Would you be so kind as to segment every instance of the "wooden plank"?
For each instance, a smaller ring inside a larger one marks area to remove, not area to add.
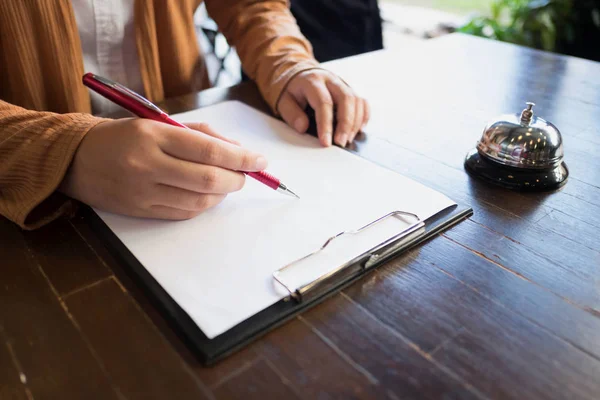
[[[112,274],[118,274],[123,272],[121,267],[107,247],[105,242],[92,228],[86,218],[81,215],[78,215],[69,221],[72,226],[77,233],[86,244],[89,247],[93,249],[93,251],[110,272]]]
[[[567,349],[563,347],[556,349],[550,344],[546,346],[539,346],[539,341],[544,342],[546,338],[541,335],[532,335],[523,333],[520,337],[507,343],[502,330],[491,329],[484,333],[465,331],[438,351],[433,356],[438,362],[442,363],[483,392],[496,399],[558,399],[582,399],[597,400],[599,391],[598,378],[600,371],[597,362],[591,360],[580,353],[574,352],[570,358],[561,357]]]
[[[315,331],[329,339],[338,348],[380,382],[394,398],[445,399],[459,399],[482,398],[482,396],[472,389],[468,383],[462,381],[451,371],[434,362],[428,354],[423,352],[399,333],[384,324],[367,311],[344,295],[340,294],[311,310],[303,318]]]
[[[468,341],[441,340],[436,348],[428,349],[436,360],[450,370],[457,372],[462,379],[484,395],[493,398],[591,398],[600,392],[600,383],[596,378],[600,372],[600,361],[513,312],[495,303],[436,268],[413,260],[403,267],[401,262],[388,265],[363,284],[354,286],[346,291],[350,297],[395,330],[406,332],[406,337],[425,350],[423,335],[431,335],[450,322],[466,330],[468,334],[459,331],[458,338],[467,337]],[[445,351],[456,351],[447,357]]]
[[[268,393],[269,398],[276,399],[300,399],[301,397],[296,394],[285,379],[275,373],[265,360],[260,359],[257,363],[252,364],[247,368],[243,370],[223,384],[220,385],[214,392],[217,399],[257,399],[261,400],[265,399]]]
[[[560,192],[546,195],[544,199],[544,205],[556,211],[559,211],[573,218],[587,223],[597,228],[600,228],[600,205],[596,205],[594,200],[588,199],[596,199],[600,190],[591,185],[587,185],[574,179],[566,184],[574,186],[569,188],[569,192],[565,191],[565,193]],[[536,221],[542,218],[532,218],[531,221]],[[577,193],[576,197],[573,193]]]
[[[196,373],[199,377],[210,389],[221,385],[242,372],[248,369],[259,361],[259,356],[255,350],[255,344],[250,344],[250,345],[220,361],[215,365],[207,367],[195,367]]]
[[[559,211],[573,218],[591,225],[600,229],[600,175],[595,171],[599,169],[593,165],[592,171],[585,169],[578,174],[571,171],[570,178],[565,186],[559,192],[551,193],[544,195],[544,205],[551,208],[555,211]],[[574,156],[576,158],[582,156]]]
[[[432,280],[430,274],[418,272],[415,268],[419,263],[411,257],[399,257],[375,271],[359,282],[344,290],[344,293],[388,327],[412,342],[424,353],[430,353],[444,342],[453,337],[463,328],[463,324],[454,313],[449,311],[447,303],[450,299],[447,292],[451,292],[455,296],[460,298],[465,292],[459,282],[434,275]],[[447,285],[444,290],[440,290],[440,285]]]
[[[215,365],[208,367],[200,366],[194,356],[173,330],[173,328],[153,306],[149,300],[146,293],[136,280],[126,273],[123,268],[106,247],[102,239],[98,237],[90,227],[85,218],[77,217],[71,220],[72,225],[84,239],[94,250],[108,267],[115,274],[115,278],[124,288],[149,319],[154,328],[162,334],[183,360],[194,372],[207,388],[211,388],[228,380],[231,376],[235,376],[240,371],[257,361],[258,355],[251,345],[228,357]]]
[[[241,370],[256,362],[258,355],[251,345],[233,354],[215,365],[208,367],[200,366],[194,356],[175,332],[172,326],[165,320],[163,315],[152,305],[150,300],[138,281],[129,275],[106,247],[102,239],[98,237],[88,224],[86,218],[79,217],[71,219],[71,222],[77,231],[94,250],[113,273],[119,285],[123,286],[134,302],[138,305],[154,326],[166,339],[184,361],[195,373],[208,389],[225,381],[230,377],[234,376]]]
[[[525,48],[511,44],[479,38],[470,35],[454,34],[429,42],[430,49],[439,54],[440,60],[444,60],[443,69],[439,71],[438,78],[448,80],[457,90],[449,93],[456,96],[457,92],[465,110],[475,106],[486,109],[491,109],[498,113],[519,112],[508,107],[526,101],[535,101],[540,111],[540,116],[552,122],[569,133],[567,126],[582,127],[592,126],[597,120],[600,111],[599,88],[597,81],[592,78],[600,74],[599,64],[593,61]],[[494,58],[505,60],[519,59],[518,65],[508,62],[489,63],[489,59]],[[490,81],[489,77],[494,75],[495,79]],[[462,53],[465,57],[456,57]],[[470,101],[463,104],[463,99]]]
[[[107,377],[94,355],[71,320],[39,267],[28,255],[29,251],[19,229],[14,225],[5,220],[0,220],[0,259],[2,263],[0,271],[0,323],[4,330],[5,340],[10,342],[14,357],[18,360],[32,397],[36,399],[117,399],[113,384]]]
[[[250,366],[256,362],[258,356],[256,348],[260,348],[260,343],[248,347],[240,352],[234,354],[214,366],[205,368],[194,365],[188,358],[188,362],[194,370],[196,374],[207,386],[212,387],[219,386]],[[96,246],[104,247],[102,244],[89,228],[84,220],[74,220],[73,222],[76,227],[82,234],[88,242],[93,243],[96,250],[102,257],[119,278],[125,287],[133,291],[136,299],[142,302],[142,307],[151,317],[153,322],[158,325],[160,330],[169,336],[169,328],[146,302],[147,300],[134,282],[130,280],[126,274],[123,274],[119,265],[105,249],[97,248]],[[182,349],[180,353],[185,353],[186,349]]]
[[[95,253],[66,220],[58,220],[35,231],[26,232],[24,236],[33,255],[61,296],[110,276],[110,272]]]
[[[385,390],[379,385],[378,380],[374,378],[360,366],[353,363],[349,357],[333,345],[329,341],[318,336],[307,325],[296,319],[289,322],[283,326],[267,335],[264,339],[257,343],[257,350],[266,359],[279,375],[285,378],[294,391],[304,398],[386,398]]]
[[[488,229],[471,221],[465,221],[444,234],[449,238],[514,272],[585,308],[600,311],[600,293],[597,289],[600,284],[600,253],[560,236],[554,240],[549,239],[547,235],[539,234],[535,230],[544,231],[530,228],[527,234],[521,236],[522,242],[518,242]]]
[[[16,360],[12,349],[12,344],[8,339],[4,333],[2,325],[0,325],[0,399],[6,399],[25,400],[32,397],[27,385],[27,377],[23,374],[18,365],[18,360]]]
[[[578,137],[564,137],[565,160],[570,170],[571,175],[578,180],[595,186],[600,188],[600,160],[597,155],[600,154],[600,145],[590,141],[584,140]],[[595,112],[600,116],[600,109]]]
[[[72,224],[85,241],[91,245],[102,260],[114,274],[114,278],[120,286],[124,287],[128,294],[147,317],[155,330],[159,332],[175,350],[183,360],[194,372],[206,387],[210,388],[220,384],[255,362],[259,356],[251,345],[231,355],[215,365],[208,367],[200,366],[196,358],[174,330],[173,327],[153,305],[149,298],[148,294],[136,279],[129,275],[106,247],[103,241],[93,231],[85,218],[78,217],[71,220]]]
[[[465,183],[463,188],[473,192],[472,194],[487,202],[498,206],[516,215],[534,220],[540,219],[538,215],[531,215],[530,211],[535,211],[540,208],[550,208],[562,211],[576,218],[600,227],[600,175],[600,162],[594,154],[598,154],[600,147],[576,138],[565,139],[569,145],[565,158],[567,164],[570,170],[570,178],[566,185],[559,191],[548,193],[533,193],[523,194],[478,183],[469,178],[463,170],[463,159],[455,156],[462,150],[460,146],[451,149],[452,143],[442,147],[438,151],[430,149],[422,155],[459,171]],[[399,145],[413,152],[415,144],[408,140],[404,140]],[[456,185],[459,179],[455,176],[450,182]],[[439,170],[437,165],[434,170],[437,174]],[[432,169],[423,167],[426,172]],[[422,170],[415,173],[423,173]]]
[[[574,165],[575,169],[570,171],[570,179],[562,190],[548,193],[521,193],[482,183],[468,175],[463,169],[463,159],[455,156],[461,150],[444,147],[438,152],[432,151],[420,154],[413,149],[414,145],[409,140],[405,140],[394,149],[399,153],[394,164],[405,163],[402,173],[439,190],[459,201],[467,194],[469,202],[484,202],[495,205],[515,215],[533,221],[539,220],[547,213],[546,209],[555,209],[600,228],[600,175],[595,174],[600,165],[590,161],[579,161],[583,159],[594,159],[592,155],[574,152],[568,165]],[[444,160],[446,154],[452,155],[452,160]],[[571,141],[578,141],[575,137]],[[384,153],[382,149],[378,152]]]
[[[470,219],[487,226],[499,233],[517,241],[526,243],[537,252],[544,253],[548,242],[554,242],[565,248],[564,233],[561,228],[549,225],[542,229],[532,223],[544,218],[551,209],[546,207],[545,203],[554,203],[563,212],[579,221],[583,220],[589,223],[597,219],[600,224],[600,207],[596,213],[597,207],[587,201],[565,194],[533,194],[529,197],[510,191],[485,185],[469,179],[465,173],[430,160],[394,145],[376,140],[372,140],[359,152],[381,164],[444,193],[454,200],[473,207],[475,213]],[[576,232],[569,235],[570,241],[580,244],[576,248],[581,248],[587,240]],[[551,197],[555,195],[563,195],[559,198]],[[593,188],[586,193],[592,193]],[[379,158],[376,154],[383,154]]]
[[[440,269],[478,293],[516,313],[545,328],[553,334],[600,360],[600,342],[597,337],[600,330],[600,318],[578,307],[538,285],[504,269],[459,245],[446,238],[430,241],[418,251],[418,261]]]
[[[560,65],[581,65],[577,62],[550,57],[546,62],[528,55],[529,65],[516,68],[503,62],[489,67],[486,56],[468,57],[469,61],[459,60],[449,51],[434,45],[422,51],[413,61],[413,69],[420,67],[431,74],[426,83],[410,84],[411,73],[394,75],[393,79],[382,77],[387,83],[383,93],[371,93],[375,99],[390,97],[399,91],[409,98],[419,98],[434,89],[441,97],[436,101],[406,101],[401,103],[403,114],[411,116],[393,120],[393,130],[398,134],[393,136],[377,130],[390,130],[390,124],[381,122],[387,118],[385,100],[374,101],[382,108],[373,113],[374,123],[369,128],[373,136],[386,137],[385,145],[389,146],[388,140],[410,152],[419,154],[426,159],[414,161],[413,155],[400,154],[393,156],[396,163],[405,167],[404,173],[418,180],[429,179],[446,193],[451,194],[443,185],[449,184],[462,194],[471,194],[477,202],[482,200],[500,207],[516,215],[536,221],[544,215],[534,215],[548,207],[556,209],[600,227],[600,213],[578,199],[597,198],[600,194],[596,143],[589,146],[579,136],[590,126],[596,126],[600,108],[597,104],[598,85],[582,85],[581,76],[576,77],[565,73]],[[521,111],[523,99],[522,90],[536,99],[542,116],[553,121],[558,118],[565,134],[567,164],[572,166],[571,180],[562,191],[549,194],[519,194],[477,183],[468,177],[463,169],[464,155],[476,144],[486,123],[498,114]],[[492,82],[484,76],[490,72],[490,68],[505,78]],[[579,66],[587,74],[600,69],[595,63]],[[554,70],[560,78],[560,84],[542,77]],[[350,69],[358,75],[349,77],[358,82],[365,80],[359,67]],[[505,79],[517,81],[520,89],[516,92],[505,84]],[[445,171],[440,173],[441,165],[432,162],[437,161],[444,166],[454,168],[458,174],[452,175]],[[568,103],[562,94],[560,107],[556,106],[557,92],[568,92]],[[525,49],[502,48],[505,53],[526,53]],[[376,150],[374,160],[387,153]],[[354,61],[355,65],[361,62],[368,63],[367,57]],[[477,62],[486,63],[484,68],[476,68]],[[444,65],[443,71],[429,65]],[[495,43],[486,50],[482,47],[483,55],[488,53]],[[457,93],[460,100],[459,106],[455,106]],[[396,60],[390,54],[388,62],[392,63]],[[573,120],[578,126],[570,126]],[[447,94],[453,98],[444,99]],[[478,79],[482,84],[474,84]],[[454,50],[464,51],[462,47]]]
[[[488,212],[495,208],[496,212],[503,211],[502,215],[509,213],[526,219],[539,220],[549,212],[537,197],[527,197],[515,192],[492,186],[486,185],[469,177],[465,171],[448,166],[395,144],[375,138],[367,138],[366,142],[358,148],[358,154],[378,164],[395,171],[443,193],[455,200],[472,206],[479,210],[471,218],[479,218],[481,223],[490,224],[502,224],[502,218],[495,218],[491,221],[487,221]]]
[[[552,229],[561,233],[564,238],[569,241],[576,236],[576,240],[583,245],[600,253],[599,229],[587,223],[570,217],[560,211],[554,210],[548,215],[537,222],[537,225],[545,229]],[[597,264],[600,265],[600,260]]]
[[[600,185],[591,185],[580,181],[576,179],[572,179],[561,189],[561,193],[571,196],[584,201],[591,204],[595,206],[600,206]]]
[[[597,123],[587,128],[589,129],[583,130],[579,135],[578,133],[577,138],[594,143],[600,145],[600,130],[597,126]]]
[[[65,301],[70,311],[105,367],[112,381],[118,386],[121,393],[128,399],[172,398],[185,399],[211,398],[207,389],[159,332],[141,310],[114,280],[108,280],[99,284],[77,292],[67,297]]]

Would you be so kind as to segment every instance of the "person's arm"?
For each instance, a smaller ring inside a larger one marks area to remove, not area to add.
[[[254,1],[246,0],[205,0],[208,14],[216,23],[231,46],[235,47],[245,72],[249,77],[257,83],[258,88],[273,112],[277,113],[277,103],[285,87],[292,78],[300,72],[319,67],[318,63],[313,57],[311,45],[301,33],[289,9],[288,1],[284,0]]]
[[[318,135],[322,144],[327,147],[334,142],[343,147],[352,142],[359,131],[369,119],[369,106],[365,100],[357,96],[349,86],[338,77],[322,68],[314,58],[311,45],[301,32],[289,8],[289,0],[205,0],[209,16],[213,18],[231,46],[235,47],[245,72],[257,85],[262,95],[275,115],[279,115],[291,126],[299,132],[305,132],[310,124],[305,109],[308,104],[315,111]],[[334,117],[336,124],[334,132]]]
[[[85,114],[59,114],[27,110],[0,100],[0,214],[17,224],[24,229],[34,229],[71,210],[72,204],[69,198],[56,192],[72,160],[78,146],[86,132],[104,119]]]
[[[265,158],[220,135],[206,124],[185,124],[192,129],[185,129],[146,119],[130,118],[116,120],[99,118],[86,114],[59,114],[31,111],[0,101],[0,213],[25,229],[35,229],[70,211],[73,205],[73,199],[105,211],[139,217],[167,219],[189,219],[221,202],[227,194],[240,190],[245,184],[245,175],[240,172],[260,171],[266,168],[267,162]]]

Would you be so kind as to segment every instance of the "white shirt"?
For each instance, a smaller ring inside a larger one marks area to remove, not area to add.
[[[141,77],[135,36],[134,17],[134,0],[71,0],[76,19],[82,48],[84,64],[84,72],[91,72],[110,79],[119,83],[144,96],[143,85]],[[120,107],[90,90],[92,102],[92,113],[101,114],[119,109]]]

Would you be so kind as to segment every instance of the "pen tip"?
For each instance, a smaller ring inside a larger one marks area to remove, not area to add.
[[[287,190],[290,194],[298,199],[300,199],[300,198],[297,194],[292,191],[288,189]]]
[[[277,191],[289,196],[295,197],[298,199],[300,199],[300,197],[295,193],[285,186],[284,184],[280,183],[278,189],[277,187]]]

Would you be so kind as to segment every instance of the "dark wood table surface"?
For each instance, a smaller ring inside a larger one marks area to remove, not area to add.
[[[331,68],[341,73],[372,101],[374,121],[352,151],[423,183],[474,209],[473,217],[376,270],[348,288],[211,368],[202,368],[133,279],[126,274],[82,216],[59,220],[37,231],[24,232],[6,220],[0,219],[0,399],[82,399],[327,398],[600,399],[600,64],[460,35],[452,35],[400,52],[380,52],[331,63]],[[536,101],[536,114],[555,123],[564,135],[566,160],[572,175],[560,192],[522,194],[484,185],[471,179],[462,168],[463,156],[474,145],[487,121],[500,113],[521,111],[525,101]],[[215,89],[169,101],[163,106],[175,113],[235,98],[265,111],[265,107],[252,83],[226,89]]]

